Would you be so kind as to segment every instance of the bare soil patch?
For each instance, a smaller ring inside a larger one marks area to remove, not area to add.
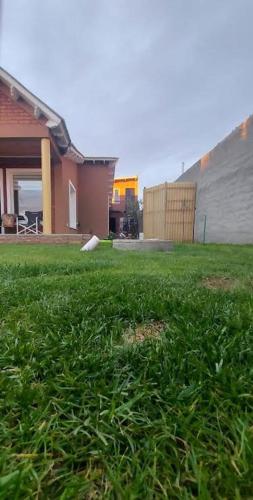
[[[124,339],[126,343],[130,344],[142,342],[148,339],[152,339],[159,338],[161,333],[165,328],[165,324],[160,321],[155,321],[153,322],[136,325],[136,328],[130,327],[125,331],[124,335]]]
[[[233,278],[227,277],[223,276],[225,277],[207,277],[202,280],[202,283],[206,288],[211,289],[218,289],[229,290],[233,289],[236,285],[237,281]]]

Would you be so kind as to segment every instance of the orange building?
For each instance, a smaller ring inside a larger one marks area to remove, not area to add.
[[[110,231],[117,234],[123,230],[123,223],[129,212],[134,203],[138,201],[138,176],[132,176],[130,177],[122,177],[114,179],[113,188],[113,193],[112,204],[110,210]]]

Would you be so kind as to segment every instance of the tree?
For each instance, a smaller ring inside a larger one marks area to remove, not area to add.
[[[123,227],[123,231],[130,235],[134,238],[139,238],[139,233],[142,228],[142,207],[143,205],[142,200],[139,200],[134,197],[129,197],[126,201],[126,208]]]

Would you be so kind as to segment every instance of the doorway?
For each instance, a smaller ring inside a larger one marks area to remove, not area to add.
[[[110,217],[109,222],[109,231],[115,233],[116,233],[116,218],[114,217]]]
[[[25,212],[42,212],[42,184],[41,169],[23,169],[7,169],[7,206],[8,212],[18,215],[25,215]]]

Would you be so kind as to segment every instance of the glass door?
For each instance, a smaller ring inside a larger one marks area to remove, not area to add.
[[[13,175],[13,205],[15,214],[25,216],[27,212],[38,212],[42,211],[42,184],[41,175],[32,173],[23,175],[21,174]]]

